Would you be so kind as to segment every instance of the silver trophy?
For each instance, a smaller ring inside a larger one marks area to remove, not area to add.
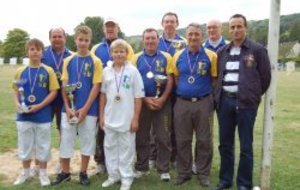
[[[154,77],[156,84],[156,94],[155,98],[158,98],[161,93],[161,92],[160,90],[162,85],[164,85],[167,81],[167,76],[158,74],[157,73]]]
[[[178,39],[175,39],[171,40],[172,47],[173,46],[177,51],[182,49],[186,47],[186,43],[185,40]]]
[[[17,86],[17,87],[19,94],[20,98],[20,102],[21,106],[20,110],[17,111],[20,113],[28,113],[29,111],[29,106],[26,105],[25,100],[24,90],[23,85],[28,81],[25,79],[19,79],[21,80],[16,80],[12,82]]]
[[[76,89],[77,88],[76,84],[67,84],[64,88],[67,94],[68,100],[70,101],[71,109],[74,113],[76,109],[75,108],[74,101],[74,97],[73,93]],[[72,116],[74,117],[70,118],[69,122],[72,126],[73,125],[77,124],[79,120],[77,116]]]

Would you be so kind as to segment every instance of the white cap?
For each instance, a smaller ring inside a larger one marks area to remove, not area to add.
[[[118,25],[118,21],[117,23],[116,19],[110,17],[105,19],[104,20],[104,25],[105,25],[110,22],[115,23],[113,24]]]

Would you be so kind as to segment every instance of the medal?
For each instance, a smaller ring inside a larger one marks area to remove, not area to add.
[[[61,78],[61,74],[60,71],[57,71],[56,74],[57,79],[60,79]]]
[[[154,77],[154,76],[153,72],[149,71],[148,73],[147,71],[146,77],[150,79]]]
[[[76,84],[76,88],[79,89],[81,89],[82,85],[82,82],[77,82]]]
[[[36,101],[36,97],[32,94],[30,95],[29,95],[27,99],[30,103],[34,103]]]
[[[195,78],[193,76],[189,76],[191,77],[188,77],[188,82],[189,84],[193,84],[195,82]]]
[[[121,99],[120,95],[116,95],[115,97],[115,101],[118,102],[122,101],[121,100]]]

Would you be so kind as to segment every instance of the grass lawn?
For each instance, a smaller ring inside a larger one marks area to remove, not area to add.
[[[271,190],[293,190],[300,189],[300,97],[300,71],[298,70],[287,77],[286,72],[278,72],[277,78],[276,112],[275,116],[274,137],[271,177]],[[16,148],[16,143],[15,112],[12,95],[11,86],[11,82],[15,73],[17,66],[0,66],[0,137],[1,141],[0,150],[0,155],[10,150]],[[139,180],[135,180],[131,190],[170,190],[176,189],[187,190],[206,189],[200,187],[195,177],[189,182],[179,187],[173,185],[174,180],[168,183],[161,182],[157,173],[153,170],[150,175]],[[255,161],[254,170],[254,185],[259,185],[261,160],[263,112],[263,104],[261,104],[256,122],[254,140]],[[45,189],[58,189],[62,190],[85,189],[101,189],[101,184],[107,177],[103,175],[101,176],[95,176],[91,177],[92,183],[89,187],[82,187],[76,184],[76,179],[55,187],[48,187]],[[211,174],[211,183],[215,185],[218,181],[219,158],[218,149],[218,136],[217,123],[215,120],[214,133],[214,153],[213,164]],[[10,184],[5,183],[5,176],[0,176],[0,189],[14,189],[18,190],[25,189],[40,189],[39,180],[34,179],[20,186],[16,187]],[[53,126],[53,139],[52,143],[54,147],[58,147],[57,139],[57,133]],[[9,166],[9,160],[0,160],[0,164]],[[114,190],[119,189],[120,185],[116,185],[106,190]],[[175,179],[176,175],[174,168],[171,172],[172,179]],[[237,142],[236,155],[238,155],[239,144]],[[52,178],[55,176],[49,176]]]

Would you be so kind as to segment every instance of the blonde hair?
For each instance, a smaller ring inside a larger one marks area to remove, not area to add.
[[[79,34],[83,34],[88,35],[92,38],[92,32],[91,28],[85,25],[79,25],[81,26],[77,26],[74,31],[75,31],[74,37],[75,39],[77,38]]]
[[[128,44],[125,40],[121,39],[117,39],[115,40],[111,43],[110,50],[111,51],[112,51],[116,48],[120,48],[125,49],[125,50],[128,55],[129,49]]]

